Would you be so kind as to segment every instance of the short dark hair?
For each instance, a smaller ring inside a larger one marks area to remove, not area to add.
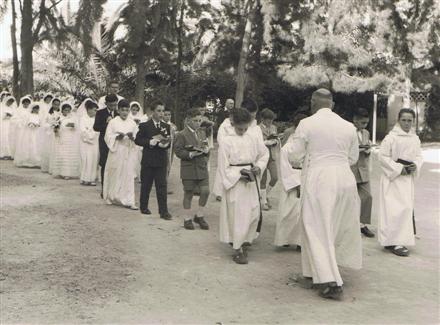
[[[35,109],[38,109],[39,111],[40,107],[38,104],[35,104],[35,105],[31,107],[31,111]]]
[[[125,107],[130,108],[130,104],[128,100],[124,99],[121,99],[118,103],[118,109],[123,108],[121,107]]]
[[[242,124],[249,123],[252,121],[252,117],[250,113],[247,109],[241,108],[233,108],[230,114],[232,121],[235,124]]]
[[[199,115],[201,115],[201,113],[199,109],[197,108],[191,108],[187,110],[185,115],[187,119],[188,118],[193,118]]]
[[[151,104],[151,108],[153,111],[159,106],[163,106],[165,107],[164,103],[162,101],[158,100],[154,100]]]
[[[260,115],[262,119],[269,119],[274,120],[276,118],[276,114],[271,110],[268,108],[266,108],[261,111]]]
[[[360,107],[356,109],[353,116],[359,118],[369,118],[369,114],[368,110],[362,107]]]
[[[97,108],[98,108],[98,106],[95,102],[91,100],[88,100],[86,101],[84,107],[85,105],[86,110]]]
[[[61,110],[63,110],[67,107],[70,107],[68,108],[72,109],[72,105],[68,103],[64,103],[61,107]]]
[[[408,113],[412,115],[414,119],[416,116],[416,115],[414,111],[412,109],[408,108],[403,108],[399,111],[398,116],[398,120],[400,119],[403,114]]]
[[[118,101],[118,97],[114,94],[108,94],[110,95],[106,95],[105,97],[105,101],[106,103],[110,103],[117,102]]]
[[[164,112],[171,112],[171,109],[168,107],[164,107]]]

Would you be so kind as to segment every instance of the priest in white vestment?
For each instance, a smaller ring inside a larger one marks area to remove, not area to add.
[[[294,245],[301,246],[301,241],[300,202],[301,169],[297,168],[298,169],[293,168],[289,161],[289,155],[292,148],[291,143],[294,139],[291,137],[281,149],[280,154],[280,175],[282,186],[279,198],[279,212],[277,218],[274,245],[279,246]]]
[[[231,113],[233,121],[233,134],[225,136],[219,152],[218,161],[218,168],[220,175],[222,190],[222,200],[220,214],[220,241],[231,244],[235,252],[234,261],[239,264],[247,264],[247,253],[244,246],[251,243],[256,237],[256,233],[261,211],[258,184],[260,177],[266,166],[269,158],[269,152],[262,142],[257,141],[248,129],[251,122],[251,117],[250,113],[243,109],[236,109]],[[255,179],[248,182],[242,174],[243,169],[254,172]]]
[[[423,161],[421,150],[421,144],[419,138],[415,133],[412,127],[415,117],[415,113],[410,109],[402,109],[399,113],[398,122],[381,143],[379,154],[379,160],[381,165],[382,173],[380,181],[379,200],[379,218],[378,237],[380,244],[395,254],[401,256],[409,256],[409,250],[406,246],[415,246],[415,220],[413,220],[414,203],[415,179],[419,176]]]
[[[313,93],[311,104],[312,116],[302,120],[299,124],[295,132],[291,150],[291,163],[296,167],[302,167],[307,169],[302,188],[302,209],[301,213],[302,225],[302,270],[304,278],[311,278],[314,284],[321,284],[320,295],[325,298],[339,299],[342,294],[342,286],[343,282],[337,265],[358,269],[362,267],[362,257],[361,239],[359,230],[360,202],[354,176],[349,167],[358,160],[358,141],[355,127],[349,122],[343,119],[332,111],[333,104],[332,95],[327,89],[319,89]]]
[[[137,130],[137,125],[132,119],[128,118],[129,112],[129,102],[123,98],[118,104],[118,109],[119,115],[110,121],[107,127],[105,137],[105,141],[109,149],[109,152],[105,169],[103,189],[103,197],[106,203],[122,205],[134,210],[138,209],[135,203],[135,185],[134,181],[135,175],[135,163],[137,159],[137,147],[134,140]]]

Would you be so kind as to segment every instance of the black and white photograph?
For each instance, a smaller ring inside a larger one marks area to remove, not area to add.
[[[214,325],[301,324],[440,324],[440,0],[0,0],[0,324],[210,324]]]

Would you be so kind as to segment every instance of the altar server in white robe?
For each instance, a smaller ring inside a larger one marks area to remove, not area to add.
[[[90,99],[85,101],[84,108],[87,114],[81,114],[82,116],[80,120],[80,154],[81,162],[80,181],[81,185],[97,186],[96,185],[99,157],[99,147],[98,143],[99,133],[93,130],[93,127],[95,119],[96,111],[98,108],[98,104]]]
[[[419,138],[412,128],[415,117],[414,111],[410,109],[403,109],[399,112],[397,124],[394,127],[381,143],[379,154],[379,160],[381,165],[382,173],[380,181],[379,200],[379,235],[378,237],[380,244],[393,253],[400,256],[409,256],[409,251],[406,246],[415,246],[415,220],[413,220],[415,183],[416,178],[419,176],[423,161],[421,150],[421,144]]]
[[[139,102],[135,101],[131,101],[133,102],[130,102],[130,109],[129,118],[133,120],[136,124],[138,128],[139,124],[148,121],[148,115],[142,113],[143,111],[141,106]],[[137,159],[135,162],[135,177],[140,183],[141,158],[142,160],[142,147],[138,146]]]
[[[41,156],[39,138],[39,129],[41,126],[41,121],[39,112],[40,106],[36,103],[31,105],[29,113],[28,111],[23,118],[23,127],[21,131],[20,139],[17,144],[15,154],[14,160],[14,164],[18,167],[40,167],[41,163]]]
[[[54,159],[51,166],[51,172],[54,177],[60,177],[66,180],[73,178],[78,178],[80,174],[79,137],[79,124],[75,114],[72,113],[72,104],[65,102],[61,103],[61,115],[59,121],[59,126],[54,129],[55,134],[54,141]]]
[[[258,189],[258,183],[269,159],[269,153],[266,147],[254,138],[248,129],[253,117],[247,110],[239,108],[231,112],[233,133],[224,137],[218,156],[218,165],[223,193],[220,214],[220,241],[232,245],[234,251],[233,260],[238,264],[248,264],[246,247],[256,238],[256,233],[261,211]],[[250,178],[243,175],[244,171],[251,174]]]
[[[20,104],[16,110],[15,114],[11,118],[9,130],[9,141],[11,154],[12,158],[14,158],[17,145],[21,138],[21,132],[24,126],[25,120],[27,118],[28,110],[32,102],[32,98],[29,96],[25,96],[20,99]]]
[[[290,163],[289,158],[292,148],[291,143],[294,139],[291,137],[285,145],[281,148],[280,155],[280,172],[282,187],[279,197],[279,212],[277,217],[275,237],[274,242],[275,246],[279,246],[301,245],[301,234],[300,203],[301,169],[294,169]]]
[[[358,160],[358,141],[355,127],[350,123],[332,112],[333,102],[331,93],[325,89],[319,89],[313,93],[311,103],[312,116],[301,121],[296,129],[291,147],[291,161],[296,168],[304,165],[307,170],[301,191],[302,209],[301,213],[302,225],[302,272],[304,277],[310,280],[315,284],[321,284],[320,295],[325,298],[341,299],[342,293],[343,282],[337,265],[358,269],[362,267],[361,240],[359,229],[360,203],[355,178],[349,167]]]
[[[11,160],[13,156],[11,151],[10,144],[10,138],[9,140],[10,132],[10,126],[12,117],[17,113],[17,107],[15,98],[11,96],[7,96],[9,97],[5,97],[2,103],[0,103],[0,131],[1,135],[0,142],[0,159],[6,159]]]
[[[109,152],[106,164],[103,191],[103,197],[107,204],[114,204],[121,205],[134,210],[138,209],[135,203],[135,187],[134,183],[135,167],[134,165],[137,158],[137,147],[134,141],[137,130],[137,125],[132,119],[128,118],[129,112],[129,102],[123,98],[118,104],[118,111],[119,115],[110,121],[107,127],[105,137],[105,141],[109,149]]]
[[[258,112],[257,106],[249,105],[245,108],[250,112],[252,119],[248,128],[248,133],[255,138],[258,143],[264,145],[264,140],[263,135],[261,129],[258,125],[256,120],[256,116]],[[217,140],[219,147],[219,151],[223,141],[226,136],[235,134],[230,118],[226,118],[220,126],[218,130],[217,136]],[[215,196],[217,201],[221,201],[222,190],[222,182],[220,178],[220,174],[217,166],[213,187],[212,191]],[[233,109],[228,113],[231,114]]]

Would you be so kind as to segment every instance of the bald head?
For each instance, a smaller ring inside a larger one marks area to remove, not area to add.
[[[316,113],[319,109],[324,108],[328,108],[333,109],[333,98],[332,94],[329,90],[322,88],[313,92],[311,100],[311,110],[312,114]]]

